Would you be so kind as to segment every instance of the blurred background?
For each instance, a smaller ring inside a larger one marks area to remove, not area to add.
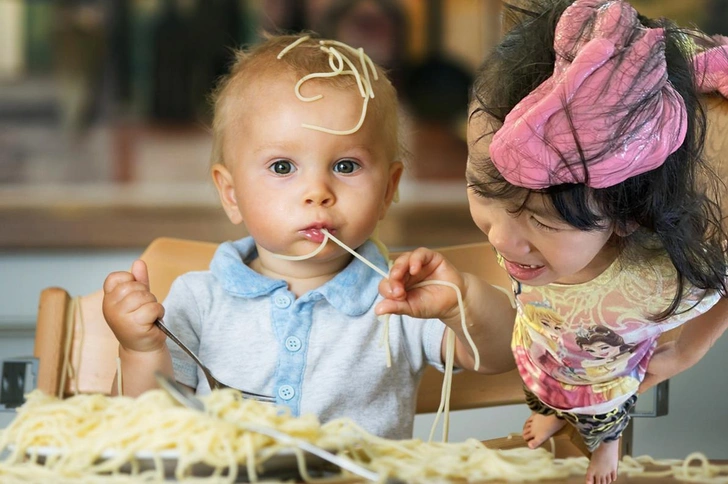
[[[0,359],[32,354],[38,296],[42,288],[58,284],[76,296],[98,290],[109,271],[126,270],[149,242],[160,235],[222,242],[246,235],[226,219],[208,175],[210,145],[208,93],[229,62],[231,48],[256,42],[263,32],[312,30],[362,48],[376,61],[388,68],[401,97],[405,139],[410,155],[398,202],[380,228],[382,240],[395,250],[421,245],[435,247],[484,240],[468,213],[463,173],[466,159],[464,125],[469,89],[475,69],[501,34],[501,0],[0,0]],[[728,379],[715,379],[715,369],[728,367],[728,337],[723,337],[700,364],[671,381],[670,416],[640,420],[635,425],[635,453],[680,458],[697,449],[714,458],[727,458],[728,420],[721,417],[728,402]],[[728,34],[728,0],[632,0],[636,8],[650,17],[667,16],[686,26],[695,25],[712,34]],[[451,439],[492,438],[520,431],[527,410],[524,405],[463,413],[454,417]],[[431,416],[419,416],[416,435],[426,437]],[[0,414],[0,426],[13,416]]]
[[[160,234],[218,241],[245,235],[227,222],[217,203],[208,174],[210,145],[208,94],[231,60],[231,48],[253,44],[266,32],[314,31],[364,49],[377,62],[387,68],[401,96],[405,144],[410,152],[407,179],[423,181],[422,185],[403,187],[402,204],[397,221],[382,229],[384,240],[397,246],[471,241],[477,236],[464,205],[463,177],[466,155],[464,119],[472,73],[499,35],[499,1],[447,0],[0,0],[0,225],[8,227],[0,237],[0,245],[7,247],[85,246],[120,247],[143,246]],[[429,227],[427,220],[439,214],[420,208],[409,210],[419,200],[444,214],[446,204],[456,204],[457,222],[446,229]],[[430,233],[435,239],[418,242],[414,231]],[[457,235],[459,224],[467,226],[470,233]]]
[[[418,245],[439,246],[480,240],[480,235],[469,220],[465,199],[463,175],[467,149],[464,138],[468,91],[475,69],[501,34],[501,0],[0,0],[0,227],[0,247],[143,247],[156,236],[165,235],[219,241],[244,235],[228,223],[219,207],[208,176],[210,146],[208,93],[231,60],[231,48],[256,43],[263,32],[311,30],[362,48],[376,61],[387,68],[401,96],[405,143],[410,154],[401,200],[382,230],[383,240],[396,248]],[[638,0],[633,3],[648,16],[668,16],[685,25],[695,24],[711,33],[719,33],[728,16],[725,0]]]

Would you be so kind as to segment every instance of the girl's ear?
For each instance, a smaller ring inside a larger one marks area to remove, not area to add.
[[[384,199],[384,203],[380,215],[380,220],[384,218],[387,212],[388,207],[391,205],[392,201],[397,201],[396,199],[398,192],[398,187],[403,171],[404,166],[401,162],[395,161],[390,165],[389,172],[389,177]]]
[[[622,237],[626,237],[630,235],[639,228],[639,225],[635,222],[632,221],[625,224],[617,224],[615,227],[614,232],[617,236]]]
[[[211,174],[219,195],[223,208],[231,222],[236,225],[243,222],[243,218],[237,203],[237,199],[232,175],[224,165],[220,164],[215,164],[211,169]]]

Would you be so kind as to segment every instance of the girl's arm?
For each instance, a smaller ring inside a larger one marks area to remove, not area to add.
[[[380,292],[384,298],[376,307],[376,314],[404,314],[417,318],[438,318],[454,331],[457,337],[456,342],[455,362],[458,367],[474,369],[474,357],[461,325],[461,320],[456,293],[453,288],[438,284],[414,287],[423,282],[446,281],[458,287],[462,293],[467,327],[481,358],[479,371],[485,373],[499,373],[514,368],[514,363],[510,348],[510,342],[515,316],[509,297],[501,291],[473,275],[460,273],[440,253],[422,248],[402,255],[393,264],[389,277],[380,283]],[[443,338],[443,361],[446,346]]]
[[[708,311],[684,324],[677,339],[657,347],[649,363],[644,381],[640,385],[639,392],[642,392],[659,383],[680,373],[696,364],[709,350],[728,327],[728,298],[721,298],[719,302]]]
[[[477,372],[493,374],[505,372],[514,368],[515,364],[510,345],[516,313],[511,304],[511,300],[505,293],[473,275],[465,273],[463,276],[468,296],[464,295],[464,305],[466,309],[466,324],[471,337],[480,355],[480,366]],[[455,350],[455,365],[460,368],[473,369],[475,361],[473,356],[472,349],[463,332],[459,314],[445,322],[457,335]],[[445,362],[446,348],[446,341],[443,337],[442,357]]]

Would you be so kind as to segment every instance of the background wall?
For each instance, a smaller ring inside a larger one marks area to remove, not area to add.
[[[106,275],[111,271],[128,269],[140,252],[135,250],[76,252],[42,251],[0,252],[0,359],[31,355],[38,295],[43,288],[54,285],[64,287],[73,295],[90,293],[100,288]],[[654,419],[644,418],[635,420],[634,441],[634,455],[646,454],[662,458],[682,458],[694,451],[702,451],[711,458],[728,458],[728,378],[724,370],[728,365],[728,337],[724,336],[698,365],[670,381],[669,415]],[[462,411],[453,413],[450,437],[452,441],[461,441],[467,438],[489,439],[520,432],[523,422],[529,413],[524,404],[490,409]],[[427,440],[434,415],[417,416],[415,424],[415,436]],[[13,412],[0,412],[0,427],[5,426],[13,416]],[[647,394],[640,404],[643,408],[650,400]]]

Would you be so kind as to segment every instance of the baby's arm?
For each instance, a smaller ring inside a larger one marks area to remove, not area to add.
[[[451,287],[436,284],[413,288],[416,284],[426,281],[447,281],[459,287],[463,297],[466,325],[482,359],[478,371],[485,373],[499,373],[514,368],[514,362],[510,347],[510,343],[515,316],[509,297],[498,289],[470,274],[458,272],[440,253],[427,249],[422,248],[402,255],[393,263],[389,278],[380,282],[380,292],[384,298],[375,308],[376,314],[404,314],[418,318],[438,318],[454,331],[457,337],[456,342],[455,363],[458,367],[474,369],[474,359],[471,348],[463,332],[456,293]],[[443,360],[446,346],[443,338]]]
[[[102,306],[104,316],[109,326],[120,343],[119,348],[123,381],[123,390],[125,395],[136,396],[147,390],[158,387],[153,372],[158,371],[173,376],[171,357],[166,345],[166,337],[153,323],[164,315],[164,308],[149,290],[149,280],[146,266],[142,260],[134,261],[131,272],[116,272],[109,275],[104,282],[104,294]],[[112,395],[117,393],[116,378],[112,388]]]
[[[696,364],[708,351],[728,327],[728,298],[721,298],[718,303],[705,313],[689,321],[683,325],[680,334],[676,340],[664,344],[657,347],[648,365],[646,376],[640,386],[639,391],[642,392],[659,383],[680,373]]]

